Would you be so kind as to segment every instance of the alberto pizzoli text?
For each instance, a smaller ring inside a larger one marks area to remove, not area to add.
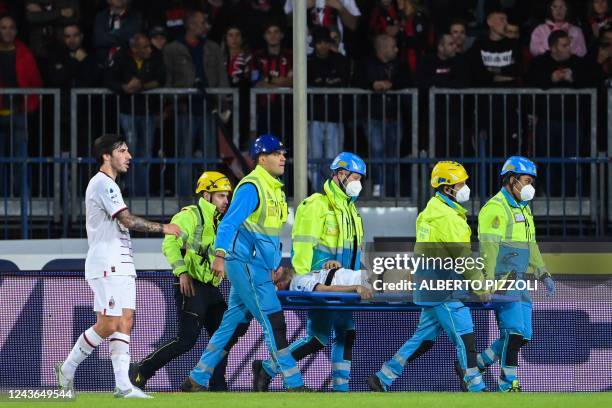
[[[417,290],[440,291],[452,291],[457,290],[476,291],[480,291],[484,290],[490,292],[518,290],[537,291],[537,281],[517,280],[487,280],[483,281],[477,280],[423,280],[419,282],[414,282],[407,280],[403,280],[396,282],[384,282],[381,280],[374,280],[373,285],[374,290],[393,291],[412,291]]]

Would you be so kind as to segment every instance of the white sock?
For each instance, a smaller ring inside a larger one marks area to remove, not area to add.
[[[110,343],[109,347],[115,379],[116,387],[122,390],[130,390],[133,386],[129,379],[128,371],[129,371],[130,358],[129,347],[130,336],[119,332],[115,332],[109,337]]]
[[[97,346],[102,343],[104,339],[99,336],[94,330],[92,326],[80,335],[77,341],[73,347],[69,355],[61,367],[62,373],[69,379],[73,379],[77,368],[81,362],[87,358]]]

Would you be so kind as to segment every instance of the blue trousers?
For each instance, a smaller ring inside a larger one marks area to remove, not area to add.
[[[303,381],[295,360],[292,356],[287,344],[285,319],[271,277],[270,271],[254,269],[252,266],[236,260],[227,260],[226,265],[227,276],[232,285],[229,297],[228,309],[224,314],[221,324],[210,340],[196,367],[190,373],[190,377],[199,384],[207,387],[215,367],[225,356],[238,339],[245,333],[253,316],[259,322],[262,328],[265,342],[273,361],[283,376],[285,387],[290,388],[303,386]]]
[[[495,309],[496,319],[500,333],[500,337],[490,346],[478,355],[478,365],[482,370],[493,364],[499,359],[501,366],[501,370],[500,377],[498,381],[499,389],[504,392],[512,385],[512,381],[517,380],[518,352],[521,346],[532,338],[532,303],[530,299],[525,296],[522,301],[498,303]],[[516,291],[510,295],[519,295],[523,293]]]
[[[355,338],[355,324],[353,319],[352,312],[340,311],[335,312],[323,311],[309,311],[307,321],[307,336],[292,343],[289,347],[294,358],[298,360],[321,349],[329,342],[332,328],[335,336],[332,346],[332,375],[334,391],[349,392],[349,386],[352,357],[352,349]],[[264,361],[264,368],[270,376],[275,376],[279,372],[278,368],[271,359]]]
[[[387,361],[376,374],[386,388],[390,387],[393,381],[402,374],[404,366],[420,356],[430,349],[443,329],[455,346],[458,360],[461,366],[466,373],[464,379],[470,391],[482,391],[485,386],[477,367],[468,367],[468,352],[463,336],[473,334],[473,325],[469,308],[459,301],[452,302],[446,302],[436,306],[429,306],[422,309],[418,326],[414,334],[398,351],[391,360]]]

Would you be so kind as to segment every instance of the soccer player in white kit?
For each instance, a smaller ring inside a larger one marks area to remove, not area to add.
[[[336,268],[317,270],[304,275],[293,275],[289,284],[289,290],[307,292],[353,292],[359,294],[362,300],[367,300],[373,297],[372,289],[366,283],[361,271],[358,271],[339,267]]]
[[[85,277],[94,295],[94,310],[97,315],[96,324],[82,333],[65,361],[55,366],[55,372],[60,388],[72,390],[75,371],[80,363],[86,359],[105,338],[109,339],[109,346],[116,385],[114,396],[120,398],[151,398],[131,383],[128,374],[130,361],[129,346],[136,300],[135,280],[136,276],[129,230],[179,236],[181,232],[177,225],[152,222],[131,214],[124,202],[120,189],[116,182],[117,175],[128,172],[131,157],[125,139],[118,135],[103,135],[95,140],[94,149],[100,169],[98,173],[91,178],[87,187],[85,199],[86,209],[86,227],[89,247],[85,265]]]

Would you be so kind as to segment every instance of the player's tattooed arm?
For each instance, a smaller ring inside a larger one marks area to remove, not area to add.
[[[162,233],[165,235],[173,235],[176,237],[181,237],[182,232],[178,226],[174,224],[162,224],[147,220],[141,217],[136,216],[130,213],[127,207],[116,215],[117,218],[127,229],[141,232]]]
[[[127,229],[142,232],[161,233],[164,229],[162,224],[144,219],[144,218],[131,214],[129,210],[126,209],[117,214],[117,218]]]

